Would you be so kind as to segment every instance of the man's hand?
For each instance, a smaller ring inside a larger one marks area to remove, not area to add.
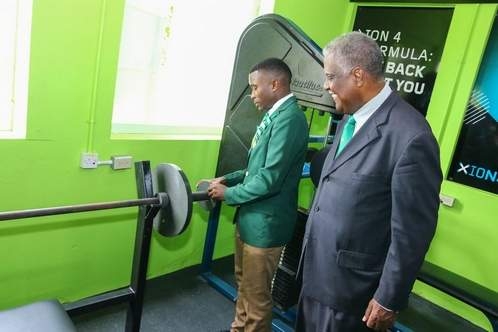
[[[218,200],[224,200],[224,193],[227,187],[221,183],[212,181],[209,186],[208,189],[208,194],[210,198]]]
[[[392,327],[395,321],[397,314],[393,311],[387,310],[380,305],[375,299],[371,299],[366,310],[362,320],[365,322],[368,327],[373,329],[377,331],[387,331],[387,329]]]
[[[196,186],[200,186],[198,185],[203,182],[208,182],[210,184],[225,184],[225,178],[223,177],[216,177],[218,178],[208,179],[203,179],[199,180],[196,184]]]
[[[225,185],[226,184],[225,182],[225,178],[223,177],[218,177],[216,178],[215,178],[209,181],[211,185],[217,184],[221,184]]]

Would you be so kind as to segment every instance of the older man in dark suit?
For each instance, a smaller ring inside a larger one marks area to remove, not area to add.
[[[338,111],[345,115],[337,130],[337,135],[324,162],[319,183],[307,224],[300,267],[303,285],[298,307],[296,331],[384,331],[393,325],[397,312],[406,306],[408,297],[436,229],[439,201],[438,196],[442,180],[438,145],[425,118],[389,88],[383,77],[381,52],[375,41],[360,32],[352,32],[336,38],[324,48],[325,89],[332,95]]]

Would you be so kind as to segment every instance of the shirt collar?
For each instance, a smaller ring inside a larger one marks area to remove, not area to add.
[[[387,81],[384,86],[379,93],[370,100],[359,109],[352,115],[356,121],[354,133],[356,133],[371,116],[384,102],[388,98],[392,91]]]
[[[293,96],[292,92],[291,94],[290,92],[289,94],[283,97],[276,102],[267,113],[270,115],[276,111],[284,102]]]

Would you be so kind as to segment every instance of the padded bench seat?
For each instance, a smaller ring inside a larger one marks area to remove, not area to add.
[[[37,332],[41,331],[60,332],[76,332],[76,328],[61,304],[56,300],[47,300],[29,304],[11,309],[0,311],[0,331],[17,332]]]

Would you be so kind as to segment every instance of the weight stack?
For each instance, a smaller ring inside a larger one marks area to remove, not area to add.
[[[285,311],[297,303],[301,287],[301,283],[296,280],[296,276],[301,252],[306,222],[308,215],[306,210],[298,210],[298,215],[292,239],[286,246],[284,246],[276,272],[272,281],[272,296],[275,307],[276,306],[280,309]]]

